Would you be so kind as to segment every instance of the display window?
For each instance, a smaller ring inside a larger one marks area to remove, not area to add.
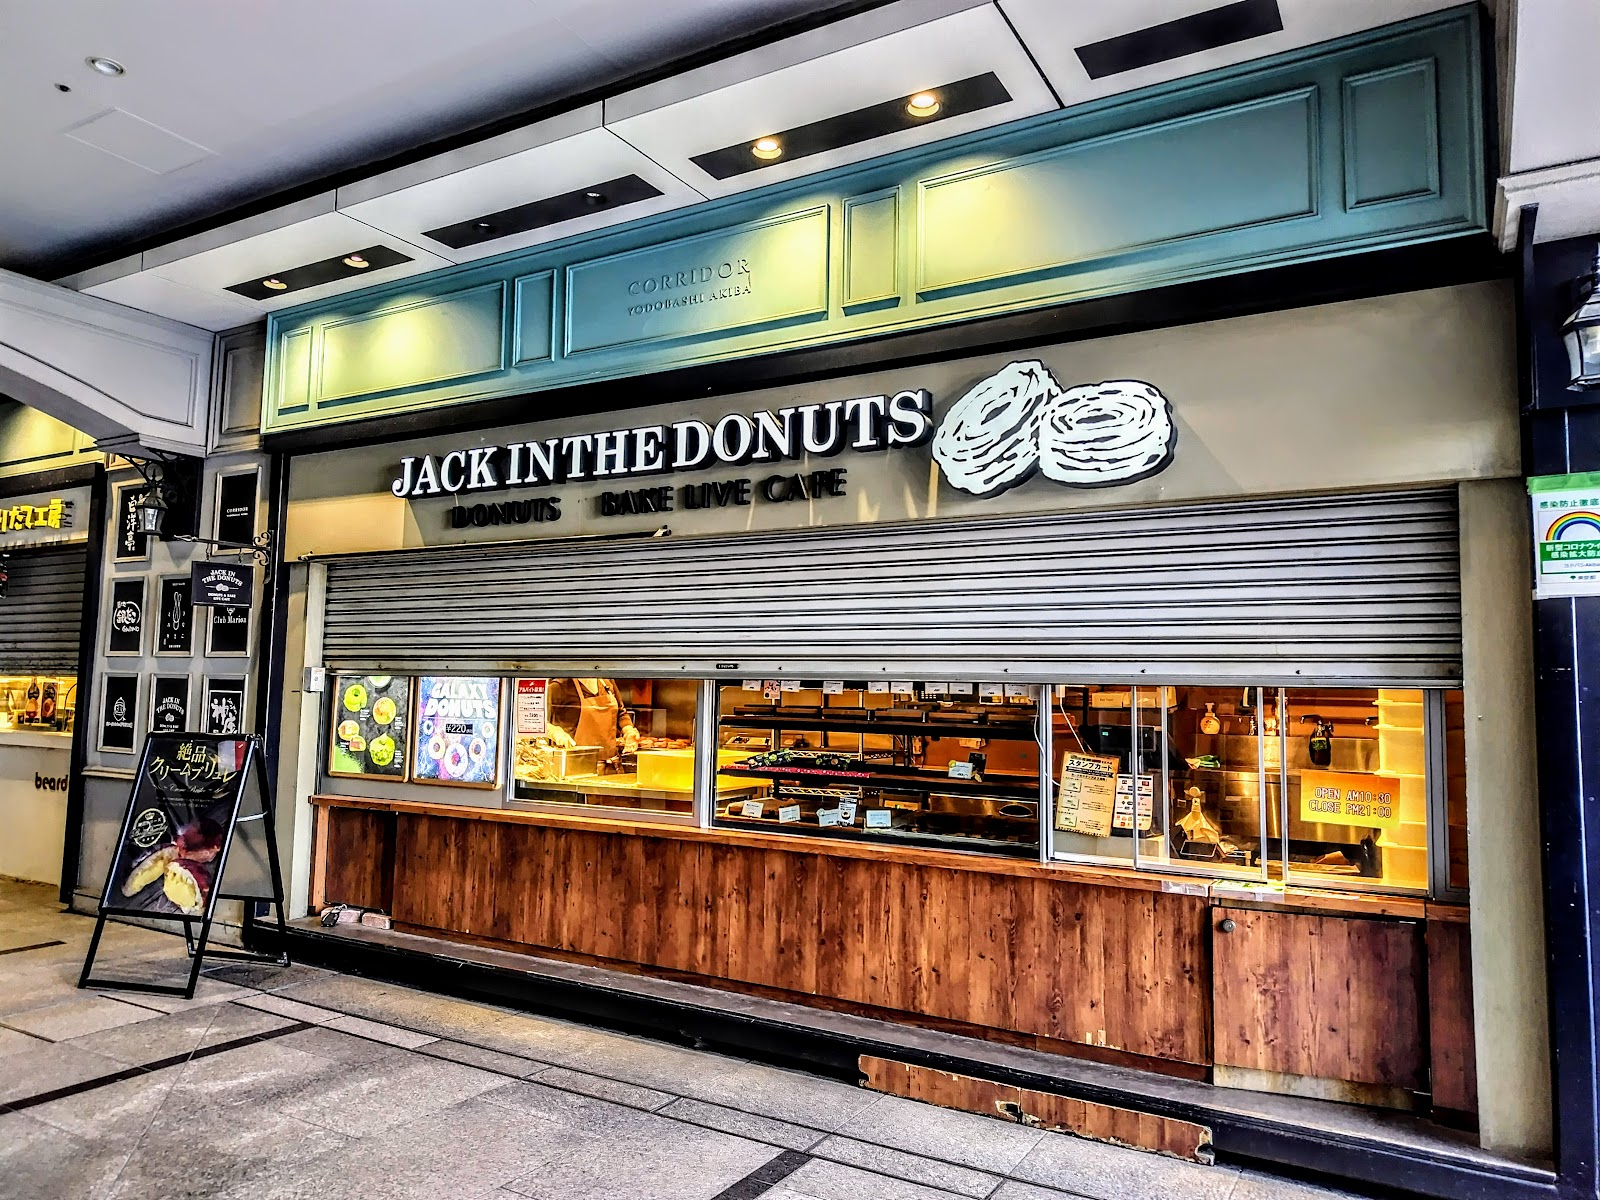
[[[76,712],[77,678],[73,675],[20,675],[16,676],[0,676],[0,731],[69,732],[74,727]]]
[[[969,681],[725,680],[718,685],[718,751],[715,821],[726,827],[1037,857],[1039,823],[1038,687]]]
[[[700,684],[695,680],[586,677],[523,677],[512,681],[512,800],[520,804],[563,805],[688,814],[694,813],[697,720]]]

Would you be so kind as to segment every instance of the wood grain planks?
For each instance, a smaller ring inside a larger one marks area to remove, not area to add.
[[[1430,1055],[1433,1106],[1464,1114],[1476,1114],[1478,1106],[1470,934],[1469,924],[1455,921],[1430,920],[1427,927]]]
[[[395,816],[387,813],[330,809],[320,813],[318,835],[323,866],[319,898],[323,904],[346,904],[389,911],[392,900]]]

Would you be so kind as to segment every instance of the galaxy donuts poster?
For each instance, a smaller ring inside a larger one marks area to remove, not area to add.
[[[500,769],[501,679],[491,677],[425,676],[418,678],[412,779],[416,782],[487,788],[498,785]]]
[[[122,834],[109,874],[104,908],[153,916],[202,917],[208,911],[240,798],[250,742],[244,740],[178,734],[149,736]]]

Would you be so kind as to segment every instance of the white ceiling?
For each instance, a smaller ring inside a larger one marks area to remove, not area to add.
[[[1041,0],[901,0],[486,140],[351,182],[302,202],[112,262],[67,281],[83,291],[214,329],[229,328],[278,307],[572,234],[981,127],[1291,49],[1451,5],[1448,0],[1279,0],[1284,30],[1094,81],[1087,77],[1075,48],[1216,7],[1216,0],[1119,0],[1114,4]],[[0,0],[0,105],[22,118],[0,126],[0,265],[49,263],[88,246],[114,259],[119,235],[171,226],[185,216],[234,205],[425,143],[449,130],[603,84],[629,70],[832,4],[830,0],[464,0],[448,6],[416,0],[275,0],[272,6],[204,0],[58,0]],[[1013,101],[848,147],[715,181],[691,162],[691,156],[984,72],[999,74]],[[558,195],[633,172],[663,191],[657,198],[457,251],[427,238],[424,230]],[[228,293],[227,285],[381,243],[410,254],[411,262],[261,301]],[[102,79],[82,63],[90,53],[114,56],[129,67],[124,79]]]

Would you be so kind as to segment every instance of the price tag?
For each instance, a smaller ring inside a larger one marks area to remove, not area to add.
[[[853,824],[855,820],[857,811],[857,803],[853,801],[842,801],[837,810],[840,822],[844,824]]]
[[[781,692],[781,686],[779,681],[775,680],[762,680],[762,692],[765,699],[776,699],[780,698]]]
[[[948,778],[970,780],[975,776],[972,762],[953,761],[948,765]]]
[[[867,687],[868,694],[882,695],[889,694],[891,690],[891,686],[889,682],[885,681],[869,681]]]
[[[980,699],[989,702],[998,702],[1004,699],[1005,690],[1003,685],[995,683],[979,684],[979,691]]]
[[[894,681],[889,685],[892,692],[900,694],[914,694],[915,688],[914,682],[910,681]]]
[[[761,692],[763,689],[763,681],[759,680],[741,680],[741,690],[745,692]]]
[[[1037,693],[1037,685],[1024,685],[1005,684],[1004,693],[1007,699],[1032,699]]]
[[[742,803],[741,814],[747,818],[759,818],[762,816],[764,809],[763,803],[758,800],[747,800]]]
[[[797,693],[803,691],[801,681],[795,680],[784,680],[781,684],[781,691],[784,693]]]
[[[823,680],[822,691],[824,695],[839,695],[843,693],[844,689],[844,681],[840,680]]]
[[[924,693],[928,695],[947,695],[949,692],[949,684],[941,682],[926,682],[924,685]]]
[[[975,690],[975,685],[971,683],[949,683],[948,688],[949,694],[954,695],[972,695]]]
[[[887,809],[868,809],[865,814],[865,828],[891,828],[891,812]]]
[[[780,823],[795,823],[799,822],[801,815],[800,805],[788,805],[778,808],[778,818]]]
[[[819,826],[824,827],[837,826],[840,822],[840,814],[838,809],[819,809],[817,814]]]

